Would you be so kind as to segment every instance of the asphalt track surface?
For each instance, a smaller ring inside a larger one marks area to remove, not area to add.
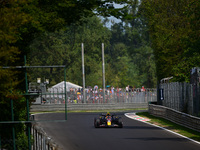
[[[98,113],[68,113],[66,122],[41,122],[39,123],[43,128],[48,135],[53,138],[60,147],[64,150],[200,150],[200,145],[196,143],[182,137],[153,126],[144,123],[136,120],[133,120],[124,116],[124,112],[120,112],[115,114],[121,116],[124,124],[124,128],[94,128],[93,124],[94,118],[100,114]],[[40,114],[35,116],[36,120],[60,120],[64,119],[64,114],[60,113],[52,113],[48,114]]]

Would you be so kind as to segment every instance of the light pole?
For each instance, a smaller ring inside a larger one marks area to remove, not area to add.
[[[102,43],[102,70],[103,84],[103,103],[105,103],[105,68],[104,55],[104,43]]]
[[[84,45],[82,42],[82,69],[83,83],[83,101],[85,104],[85,72],[84,59]]]

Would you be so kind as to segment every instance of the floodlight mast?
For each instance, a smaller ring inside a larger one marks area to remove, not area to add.
[[[84,59],[84,45],[82,42],[82,69],[83,83],[83,102],[86,103],[85,98],[85,72]]]
[[[102,43],[102,76],[103,80],[102,78],[103,82],[103,101],[105,104],[105,68],[104,55],[104,43]]]

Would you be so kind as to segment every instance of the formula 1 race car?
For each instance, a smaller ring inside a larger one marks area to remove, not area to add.
[[[123,127],[123,123],[121,117],[116,116],[115,114],[113,115],[112,115],[109,113],[105,114],[101,114],[98,118],[94,118],[94,126],[95,128],[106,127],[116,127],[121,128]]]

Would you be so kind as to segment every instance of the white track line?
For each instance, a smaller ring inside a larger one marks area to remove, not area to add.
[[[124,115],[129,118],[132,119],[145,123],[149,125],[151,125],[159,128],[167,131],[177,135],[184,138],[196,143],[200,145],[200,142],[199,142],[187,137],[175,132],[162,127],[158,126],[154,124],[152,124],[148,122],[141,120],[138,119],[139,115],[137,118],[137,114],[136,116],[135,113],[125,113]],[[136,117],[131,117],[134,116],[135,115]],[[141,116],[140,118],[142,118]]]

